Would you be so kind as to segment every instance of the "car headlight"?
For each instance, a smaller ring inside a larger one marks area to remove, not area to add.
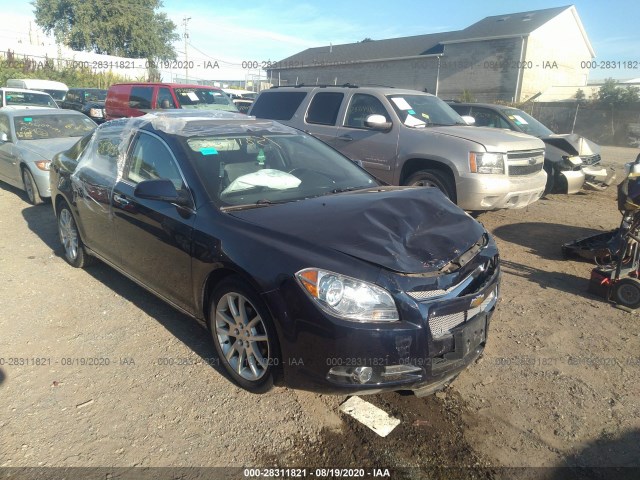
[[[506,154],[486,152],[469,152],[469,165],[471,173],[496,174],[504,174],[505,172]]]
[[[308,268],[295,273],[296,278],[306,292],[323,310],[332,315],[348,320],[359,322],[390,322],[399,320],[399,315],[393,298],[386,290],[376,285],[360,280],[328,271],[312,268]]]
[[[576,169],[582,166],[583,162],[581,158],[578,156],[563,156],[564,166],[572,170]]]
[[[98,108],[91,108],[89,111],[89,116],[98,118],[102,118],[103,116],[103,110]]]
[[[38,169],[45,171],[49,171],[50,169],[50,167],[51,161],[39,161],[35,162],[35,166],[36,165]]]

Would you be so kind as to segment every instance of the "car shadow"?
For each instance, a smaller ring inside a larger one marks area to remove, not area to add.
[[[58,236],[56,219],[50,202],[34,206],[27,203],[21,212],[30,230],[36,234],[57,256],[62,256],[62,248]]]
[[[561,249],[562,245],[566,243],[603,232],[602,230],[559,224],[539,222],[526,222],[503,225],[496,228],[491,232],[499,239],[528,248],[534,253],[543,258],[557,260],[564,259]]]
[[[6,377],[3,370],[0,367],[0,386],[3,382],[4,383]]]
[[[530,266],[507,260],[501,259],[500,264],[503,275],[510,275],[517,276],[538,284],[542,289],[554,289],[586,298],[593,299],[602,299],[588,292],[589,278],[584,278],[564,272],[547,271],[538,269]]]
[[[157,321],[173,335],[198,355],[216,371],[228,379],[230,378],[219,362],[211,362],[210,359],[218,357],[212,342],[211,336],[208,330],[192,318],[180,312],[120,273],[104,263],[97,261],[94,265],[87,267],[84,271]],[[63,261],[64,253],[58,238],[56,219],[50,205],[26,207],[22,213],[30,229]]]
[[[25,202],[27,201],[27,197],[26,192],[25,192],[21,189],[20,189],[2,181],[0,181],[0,188],[1,188],[5,191],[15,195]]]
[[[628,480],[640,478],[640,429],[633,429],[613,438],[600,438],[590,442],[578,451],[565,458],[562,465],[551,471],[547,478],[554,480],[577,479],[607,479]]]

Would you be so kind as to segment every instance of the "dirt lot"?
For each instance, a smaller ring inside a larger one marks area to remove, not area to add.
[[[20,192],[3,184],[0,190],[0,467],[90,467],[239,466],[388,467],[399,478],[441,477],[511,478],[517,472],[557,479],[576,471],[579,478],[609,478],[611,470],[581,471],[576,467],[640,467],[640,317],[612,307],[586,291],[591,264],[561,258],[561,243],[614,227],[619,223],[614,190],[566,196],[554,194],[525,210],[485,213],[478,218],[495,234],[503,261],[502,298],[491,325],[489,342],[484,357],[444,392],[423,399],[394,393],[364,397],[403,422],[385,439],[337,411],[345,397],[325,396],[279,388],[259,397],[235,387],[220,372],[206,331],[102,263],[83,271],[69,267],[61,257],[51,206],[29,207]],[[636,157],[637,149],[604,148],[603,157],[617,166]],[[548,467],[544,469],[508,470],[504,467]],[[636,473],[628,470],[616,473],[616,479]],[[444,466],[463,470],[436,470]],[[11,471],[0,469],[0,478]]]

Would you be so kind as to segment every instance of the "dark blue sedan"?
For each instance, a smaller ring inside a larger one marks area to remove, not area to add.
[[[309,135],[274,122],[227,112],[165,112],[138,118],[107,122],[54,160],[51,175],[52,200],[67,263],[80,268],[96,257],[208,327],[221,363],[236,383],[253,392],[267,391],[275,382],[296,388],[335,393],[373,393],[385,390],[411,390],[422,396],[442,388],[480,355],[486,343],[487,329],[499,295],[499,260],[495,242],[482,226],[432,187],[387,187],[341,154]]]

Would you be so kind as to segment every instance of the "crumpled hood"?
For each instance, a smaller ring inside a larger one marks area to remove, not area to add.
[[[229,211],[229,214],[272,231],[288,235],[292,241],[299,239],[323,247],[335,250],[390,270],[405,273],[423,273],[436,271],[465,252],[477,242],[486,230],[480,224],[451,202],[437,188],[384,187],[383,191],[375,189],[332,195],[254,209]]]
[[[443,126],[439,127],[428,127],[419,130],[431,131],[435,131],[440,134],[451,136],[472,141],[484,146],[487,151],[496,152],[504,152],[516,150],[522,150],[543,149],[544,145],[542,141],[529,135],[519,132],[502,129],[486,127],[464,126]]]
[[[541,138],[547,144],[551,145],[564,151],[571,155],[588,156],[600,153],[600,146],[597,144],[577,134],[556,134]]]
[[[58,153],[67,150],[73,146],[81,137],[66,137],[64,138],[59,138],[36,140],[20,140],[17,146],[23,151],[36,156],[40,157],[45,160],[52,160],[53,156]]]

